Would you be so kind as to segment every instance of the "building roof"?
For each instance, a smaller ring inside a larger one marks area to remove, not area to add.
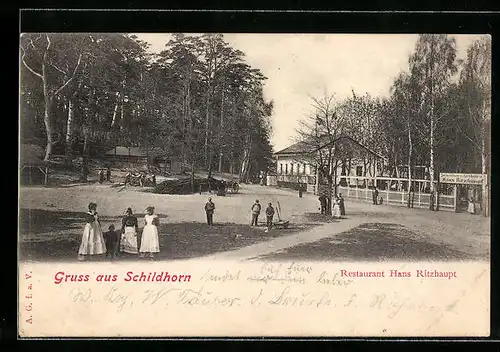
[[[299,141],[299,142],[293,144],[273,154],[276,154],[274,155],[291,154],[302,154],[310,152],[310,145],[303,141]]]
[[[312,153],[327,146],[331,143],[335,143],[339,141],[346,142],[354,144],[362,149],[375,156],[382,159],[386,159],[382,155],[376,152],[352,138],[348,136],[341,136],[336,139],[332,142],[328,136],[323,136],[324,142],[321,140],[319,144],[317,141],[312,141],[311,139],[297,142],[288,147],[281,150],[273,154],[276,155],[296,155]],[[318,145],[322,145],[322,146],[318,148]]]
[[[161,153],[161,150],[158,148],[151,148],[148,152],[145,148],[135,147],[128,147],[118,146],[114,148],[113,148],[104,154],[109,155],[125,156],[140,157],[144,157],[148,156],[149,153],[150,157],[152,155]]]

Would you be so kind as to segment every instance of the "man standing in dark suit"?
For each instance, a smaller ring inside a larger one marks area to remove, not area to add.
[[[321,214],[326,214],[327,202],[327,197],[323,194],[322,194],[318,197],[319,203],[320,201],[320,206]]]
[[[377,187],[374,187],[372,194],[373,200],[373,204],[376,205],[378,204],[378,195],[379,193]]]
[[[261,209],[261,204],[260,206],[259,200],[256,200],[251,209],[252,213],[252,217],[251,226],[258,226],[258,217],[260,213]]]
[[[211,198],[209,198],[207,203],[205,205],[205,209],[207,220],[207,224],[209,225],[213,225],[213,215],[215,208],[215,204],[213,203]]]
[[[271,231],[273,218],[275,212],[273,206],[272,208],[272,203],[269,203],[267,208],[266,209],[266,221],[267,229],[264,231],[267,232]]]

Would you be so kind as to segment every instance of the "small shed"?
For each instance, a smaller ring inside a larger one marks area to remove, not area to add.
[[[29,144],[22,144],[20,147],[20,158],[19,162],[20,172],[20,182],[26,184],[41,184],[39,183],[47,184],[49,175],[49,163],[43,160],[44,149],[40,146]]]
[[[160,148],[156,147],[151,148],[131,147],[116,146],[105,153],[106,159],[115,162],[119,162],[138,165],[144,165],[148,164],[152,166],[156,166],[167,171],[177,172],[182,170],[182,166],[180,162],[174,159],[168,158],[164,155],[164,151]]]

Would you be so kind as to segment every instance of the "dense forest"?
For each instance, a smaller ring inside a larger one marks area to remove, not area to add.
[[[270,143],[273,102],[264,100],[263,87],[266,77],[257,69],[245,63],[245,53],[231,47],[220,34],[192,35],[174,34],[160,54],[153,54],[148,51],[149,44],[132,35],[124,34],[22,34],[21,41],[21,104],[20,123],[22,143],[40,144],[45,148],[45,161],[51,161],[55,155],[63,155],[68,166],[77,158],[83,158],[84,165],[92,157],[117,145],[161,150],[165,157],[180,160],[186,169],[238,173],[243,181],[247,181],[260,172],[267,170],[272,162],[272,147]]]
[[[260,70],[245,63],[245,54],[229,45],[221,34],[190,35],[174,34],[160,54],[150,54],[147,43],[127,34],[26,34],[21,37],[21,137],[23,143],[37,143],[45,147],[45,159],[50,160],[54,154],[64,155],[67,164],[79,157],[85,161],[94,154],[118,145],[161,149],[167,158],[178,158],[189,169],[237,173],[244,182],[273,166],[270,123],[274,102],[264,100],[263,88],[266,78]],[[487,36],[477,40],[468,48],[465,60],[458,60],[454,37],[442,34],[419,35],[414,50],[408,58],[408,67],[394,78],[390,96],[385,98],[355,94],[341,101],[326,97],[315,97],[312,118],[302,126],[302,135],[325,134],[347,134],[388,159],[388,173],[395,177],[406,177],[400,171],[418,178],[416,170],[427,170],[423,177],[434,180],[440,172],[488,173],[489,165],[491,105],[491,39]]]

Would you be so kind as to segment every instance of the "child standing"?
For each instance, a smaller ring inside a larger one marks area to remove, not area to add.
[[[103,238],[104,236],[106,248],[106,257],[108,257],[112,259],[116,258],[118,252],[119,246],[119,238],[120,240],[119,234],[115,229],[114,225],[113,224],[108,227],[108,231],[104,233]]]
[[[159,246],[159,239],[157,227],[159,225],[159,221],[158,217],[154,212],[154,207],[151,206],[146,209],[147,213],[144,219],[145,223],[145,227],[143,229],[140,248],[140,257],[144,257],[147,253],[152,260],[154,257],[154,253],[158,253],[160,251]]]

